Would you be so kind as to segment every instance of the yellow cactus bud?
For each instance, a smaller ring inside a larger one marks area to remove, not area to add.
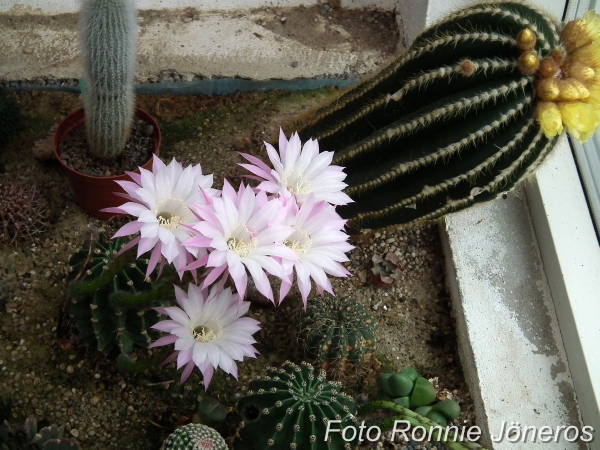
[[[539,80],[535,86],[537,95],[537,97],[544,101],[553,101],[558,99],[560,92],[558,80],[551,78],[544,78]]]
[[[568,75],[582,82],[590,81],[594,79],[596,73],[593,68],[585,64],[581,61],[575,61],[569,65],[568,70]]]
[[[561,33],[561,39],[568,52],[570,52],[590,44],[600,37],[600,16],[591,10],[584,14],[583,18],[572,21],[566,24]]]
[[[559,66],[556,62],[552,57],[545,57],[540,61],[538,73],[540,77],[545,78],[552,78],[557,74],[559,70]]]
[[[519,57],[517,61],[517,67],[523,74],[528,75],[533,75],[537,70],[539,66],[540,59],[535,51],[531,50],[522,53]]]
[[[535,46],[537,39],[535,32],[528,28],[521,30],[518,34],[516,38],[517,46],[520,51],[525,51],[532,50]]]
[[[573,78],[569,78],[564,80],[558,80],[558,86],[559,90],[558,101],[571,101],[584,100],[590,96],[589,92],[582,83]]]
[[[556,104],[559,110],[564,124],[567,128],[568,132],[575,138],[583,142],[593,135],[600,124],[600,105],[594,105],[586,103],[561,103]]]
[[[541,128],[547,138],[551,138],[562,133],[563,129],[561,113],[556,104],[551,102],[540,102],[537,106],[535,112],[535,116],[540,125]]]

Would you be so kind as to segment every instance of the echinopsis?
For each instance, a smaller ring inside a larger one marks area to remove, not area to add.
[[[554,147],[564,124],[577,139],[586,138],[598,125],[600,116],[594,94],[600,79],[600,65],[595,47],[576,56],[569,42],[574,40],[572,31],[560,35],[559,24],[549,16],[523,3],[505,2],[478,4],[454,13],[421,34],[407,51],[378,73],[295,123],[301,137],[318,139],[322,148],[336,151],[333,162],[346,167],[348,188],[344,191],[356,202],[339,208],[339,212],[354,227],[373,228],[425,219],[435,219],[478,202],[495,198],[529,176]],[[597,23],[591,19],[581,25],[591,37],[583,45],[595,45]],[[544,79],[555,88],[549,94],[540,93],[539,82]],[[587,114],[590,118],[581,126],[582,117]],[[539,106],[553,100],[557,105]],[[575,70],[576,62],[585,67]]]

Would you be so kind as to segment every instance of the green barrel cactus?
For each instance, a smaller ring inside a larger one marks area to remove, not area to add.
[[[145,349],[159,334],[149,328],[159,320],[159,314],[151,308],[161,306],[169,306],[169,302],[174,296],[171,277],[164,275],[156,282],[156,270],[148,279],[146,275],[148,260],[141,258],[135,259],[135,249],[131,249],[117,257],[117,254],[125,244],[121,238],[109,240],[103,232],[96,240],[92,239],[69,259],[69,294],[71,301],[68,310],[78,328],[80,338],[87,346],[95,346],[100,351],[107,355],[117,350],[122,354],[131,353],[136,345]]]
[[[225,441],[217,431],[210,427],[205,425],[192,423],[184,426],[176,430],[171,434],[167,438],[163,443],[160,450],[229,450]]]
[[[135,102],[133,87],[135,73],[137,38],[137,13],[134,0],[83,0],[79,19],[80,39],[80,49],[84,72],[82,93],[85,112],[85,123],[88,142],[91,152],[97,157],[106,159],[115,158],[123,151],[130,134],[133,119]]]
[[[4,147],[11,136],[20,129],[21,121],[20,110],[16,102],[10,97],[6,93],[1,87],[0,90],[0,148]]]
[[[416,39],[409,49],[376,74],[350,89],[326,105],[300,119],[294,124],[302,139],[317,138],[321,149],[336,151],[332,163],[347,167],[346,191],[356,202],[337,209],[354,227],[373,228],[422,220],[435,219],[478,202],[493,199],[529,176],[554,147],[558,135],[547,137],[536,119],[536,85],[544,59],[553,58],[558,61],[563,57],[558,23],[546,14],[520,2],[481,3],[460,10],[428,29]]]
[[[234,447],[238,450],[294,449],[301,450],[326,450],[351,449],[351,444],[344,441],[340,433],[331,433],[325,442],[325,434],[329,420],[341,420],[340,424],[335,425],[335,429],[342,429],[355,423],[356,405],[354,401],[341,392],[339,383],[327,381],[324,371],[316,375],[312,366],[304,362],[299,366],[287,361],[281,369],[269,368],[266,378],[250,382],[248,395],[238,402],[238,412],[243,418]]]
[[[299,335],[308,354],[325,367],[332,367],[359,366],[363,363],[365,355],[371,352],[376,344],[374,334],[376,327],[376,322],[354,299],[347,297],[317,297],[309,302],[306,311],[300,317]]]
[[[34,449],[45,450],[78,450],[81,448],[79,444],[76,440],[63,437],[64,427],[59,427],[54,424],[38,429],[38,424],[35,416],[31,416],[26,419],[24,427],[20,430],[13,430],[8,422],[0,423],[0,450]]]

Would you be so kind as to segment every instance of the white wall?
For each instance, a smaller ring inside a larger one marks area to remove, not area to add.
[[[301,5],[310,6],[328,2],[326,0],[209,0],[136,0],[139,9],[180,9],[190,7],[200,10],[226,10],[265,7],[292,7]],[[72,13],[79,11],[81,0],[0,0],[0,13],[5,12],[15,14],[49,14]],[[393,10],[398,0],[341,0],[341,6],[347,8],[374,7],[381,9]]]

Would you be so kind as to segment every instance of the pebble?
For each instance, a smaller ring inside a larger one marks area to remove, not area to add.
[[[92,406],[96,406],[99,403],[100,399],[99,397],[95,396],[91,398],[90,401],[89,401]]]
[[[32,49],[34,48],[28,47],[23,49],[23,53],[28,54],[32,54],[34,50]]]

